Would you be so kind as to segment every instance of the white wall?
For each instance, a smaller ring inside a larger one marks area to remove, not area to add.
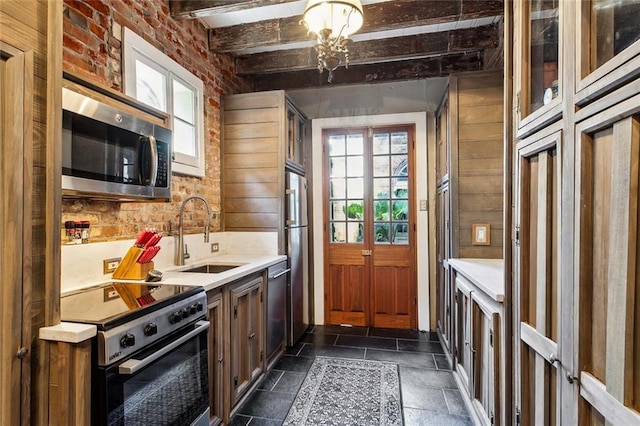
[[[314,207],[312,213],[314,226],[312,230],[314,255],[313,261],[314,267],[314,324],[324,324],[324,279],[323,232],[321,224],[323,223],[322,196],[323,177],[321,172],[322,168],[322,129],[327,128],[376,126],[395,124],[414,124],[416,131],[416,166],[415,171],[416,187],[415,200],[428,200],[427,161],[427,112],[414,112],[412,113],[354,116],[348,117],[314,119],[312,123],[312,157],[314,172],[312,178],[313,187],[312,202]],[[417,230],[418,328],[422,330],[429,330],[429,288],[428,211],[419,211],[419,201],[413,205],[416,210]]]

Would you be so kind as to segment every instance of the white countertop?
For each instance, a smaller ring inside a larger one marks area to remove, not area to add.
[[[501,259],[479,259],[464,258],[460,259],[449,259],[448,264],[461,274],[463,275],[483,292],[496,301],[503,302],[504,298],[504,261]]]
[[[209,259],[201,260],[181,266],[177,266],[173,269],[163,271],[163,277],[161,284],[199,285],[204,287],[206,291],[214,289],[256,272],[261,271],[277,263],[287,259],[286,255],[247,255],[225,254]],[[185,272],[180,271],[208,264],[209,265],[241,265],[237,267],[221,273],[207,273]]]

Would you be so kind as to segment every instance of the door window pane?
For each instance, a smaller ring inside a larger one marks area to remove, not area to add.
[[[530,102],[530,112],[534,112],[557,96],[558,92],[558,54],[559,50],[558,38],[559,32],[558,1],[534,0],[530,2],[530,62],[530,86],[529,90]]]
[[[385,200],[383,201],[374,201],[374,219],[378,221],[385,220],[390,220],[389,200]]]
[[[389,234],[389,223],[374,223],[374,239],[376,243],[390,243]]]
[[[335,156],[343,155],[346,153],[345,146],[345,139],[343,135],[338,136],[329,136],[329,156]]]
[[[391,133],[391,153],[408,153],[408,135],[405,131],[400,133]]]
[[[347,163],[346,167],[347,176],[352,177],[360,177],[364,176],[363,160],[363,156],[351,156],[347,158]]]
[[[389,176],[390,171],[389,162],[389,156],[375,156],[373,160],[373,176]]]
[[[347,178],[347,196],[349,199],[360,198],[364,197],[364,178]]]
[[[345,157],[339,157],[337,158],[331,158],[330,163],[330,177],[346,177],[345,162]]]
[[[356,135],[347,135],[347,155],[362,155],[364,152],[363,137],[360,133]]]
[[[402,223],[394,223],[393,240],[393,244],[408,244],[408,228],[409,226],[407,222]]]
[[[389,154],[389,135],[384,133],[380,134],[375,134],[373,138],[373,155],[385,154]]]
[[[342,222],[332,222],[331,227],[332,231],[331,236],[331,242],[339,242],[343,243],[346,242],[346,223]]]
[[[364,232],[363,223],[359,221],[360,222],[351,222],[347,223],[348,234],[347,243],[361,243],[364,238]]]
[[[389,198],[389,189],[390,187],[389,178],[375,178],[373,181],[373,190],[374,198]]]
[[[346,208],[346,213],[347,219],[355,219],[359,220],[363,218],[364,214],[364,205],[363,200],[350,200],[349,203],[347,210]]]
[[[331,203],[330,218],[332,220],[345,220],[346,218],[346,203],[343,201],[332,201]]]
[[[344,179],[331,179],[330,184],[330,198],[342,198],[342,199],[346,197],[346,184]]]

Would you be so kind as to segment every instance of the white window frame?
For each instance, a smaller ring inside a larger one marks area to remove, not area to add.
[[[172,173],[176,173],[201,177],[205,176],[204,135],[204,104],[203,100],[204,86],[203,81],[156,48],[130,29],[125,27],[123,33],[123,77],[125,94],[136,98],[136,60],[140,60],[166,77],[167,112],[171,117],[171,124],[175,120],[173,113],[173,80],[177,81],[181,84],[194,89],[195,94],[195,157],[173,151],[173,140],[172,145],[173,160],[172,165]]]

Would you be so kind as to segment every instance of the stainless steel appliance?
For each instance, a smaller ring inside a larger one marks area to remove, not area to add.
[[[180,425],[203,426],[209,424],[209,403],[207,333],[210,324],[206,319],[206,295],[202,287],[128,283],[110,283],[65,295],[61,299],[61,316],[63,320],[98,325],[98,335],[92,341],[92,393],[91,397],[92,425]]]
[[[171,130],[165,128],[125,111],[65,87],[62,93],[63,115],[62,144],[62,190],[67,195],[81,194],[104,198],[133,199],[149,199],[169,200],[171,195]]]
[[[286,310],[288,273],[290,270],[287,266],[287,262],[283,261],[268,268],[267,295],[267,360],[271,359],[285,343],[286,329]]]
[[[307,187],[306,178],[295,173],[286,171],[286,216],[285,229],[287,245],[287,252],[290,271],[290,277],[287,295],[287,345],[292,346],[297,342],[307,329],[309,323],[308,314],[308,238],[307,205]]]

